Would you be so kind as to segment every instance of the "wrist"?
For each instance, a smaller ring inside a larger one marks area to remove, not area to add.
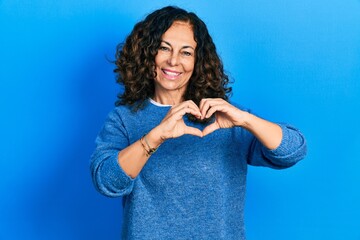
[[[241,118],[240,124],[239,122],[237,125],[246,129],[251,129],[253,117],[255,117],[250,113],[248,112],[244,112]]]
[[[158,132],[156,128],[155,128],[150,131],[150,132],[146,134],[146,139],[149,145],[154,148],[158,148],[165,140],[165,139],[161,137],[160,133]]]

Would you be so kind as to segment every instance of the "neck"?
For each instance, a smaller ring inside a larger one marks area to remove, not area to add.
[[[176,105],[182,102],[183,100],[182,94],[183,96],[183,94],[178,91],[172,92],[165,92],[155,91],[155,93],[153,99],[154,101],[164,105]]]

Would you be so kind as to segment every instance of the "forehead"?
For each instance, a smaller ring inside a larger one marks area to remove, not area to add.
[[[162,39],[164,41],[170,42],[171,44],[190,45],[188,46],[196,47],[196,42],[194,39],[194,35],[192,26],[189,23],[185,22],[175,21],[167,31],[163,34]]]

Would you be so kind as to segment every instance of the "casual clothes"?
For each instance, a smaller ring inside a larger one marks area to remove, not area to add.
[[[240,127],[225,129],[220,129],[202,138],[190,135],[185,135],[178,138],[166,140],[150,158],[138,176],[134,179],[128,176],[118,164],[117,159],[118,152],[137,141],[146,133],[158,125],[169,111],[170,106],[159,106],[149,101],[143,109],[133,112],[129,106],[117,106],[109,115],[96,140],[96,148],[91,159],[91,171],[94,184],[100,193],[110,197],[123,197],[123,222],[122,235],[123,239],[245,239],[244,221],[243,219],[246,183],[247,165],[265,166],[278,169],[290,167],[303,158],[306,153],[306,143],[304,137],[297,129],[285,124],[279,124],[283,132],[283,137],[280,146],[274,150],[269,150],[265,147],[248,131]],[[185,123],[189,126],[196,127],[202,130],[205,125],[198,123],[192,123],[184,116]]]

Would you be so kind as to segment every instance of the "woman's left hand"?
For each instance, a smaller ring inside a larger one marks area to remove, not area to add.
[[[211,124],[204,128],[203,132],[203,136],[207,135],[216,130],[222,128],[230,128],[236,126],[243,126],[245,122],[245,119],[248,113],[237,108],[226,101],[220,98],[210,98],[206,99],[202,99],[199,106],[201,114],[203,119],[206,118],[210,118],[215,113],[215,121]]]

